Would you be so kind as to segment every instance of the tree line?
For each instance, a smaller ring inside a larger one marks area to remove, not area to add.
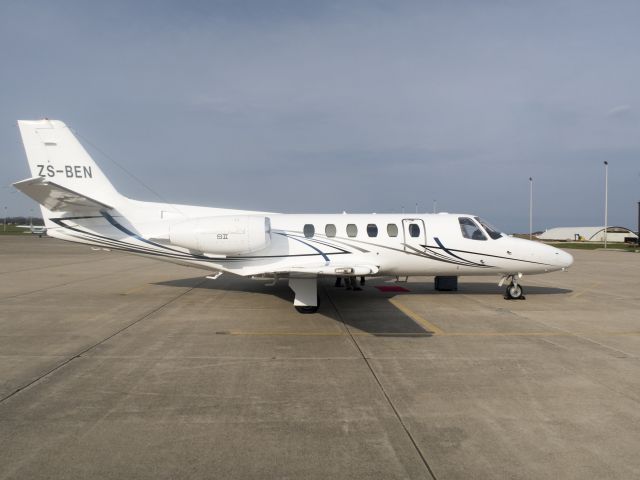
[[[8,225],[26,225],[30,224],[30,218],[33,225],[42,226],[44,225],[44,220],[39,217],[17,216],[7,216],[9,217],[4,217],[2,223],[6,223]]]

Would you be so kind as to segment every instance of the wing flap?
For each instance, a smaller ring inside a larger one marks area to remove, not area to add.
[[[332,276],[339,275],[352,275],[359,276],[376,274],[379,270],[379,267],[371,265],[338,265],[324,266],[313,267],[315,266],[290,267],[283,272],[292,273],[326,275]]]
[[[261,275],[267,274],[271,275],[275,274],[282,275],[309,276],[313,277],[322,276],[359,276],[374,275],[379,272],[379,266],[374,265],[358,264],[349,265],[345,264],[326,265],[324,264],[297,266],[284,266],[280,268],[269,267],[245,268],[240,271],[233,272],[244,276]]]
[[[111,210],[112,207],[89,197],[78,193],[61,186],[42,177],[36,177],[13,183],[14,187],[51,211],[58,212],[75,212],[82,213],[99,211],[105,209]]]

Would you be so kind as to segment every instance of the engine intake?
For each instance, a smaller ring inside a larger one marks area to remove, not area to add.
[[[175,245],[199,252],[220,255],[237,255],[250,253],[264,249],[270,244],[271,236],[270,218],[262,216],[241,215],[237,216],[224,216],[196,218],[171,225],[169,231],[169,241]]]

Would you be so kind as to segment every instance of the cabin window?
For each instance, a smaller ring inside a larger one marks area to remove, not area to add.
[[[410,223],[408,229],[409,229],[409,233],[411,237],[416,238],[420,236],[420,228],[418,224],[412,223]]]
[[[346,230],[348,237],[352,237],[352,238],[357,236],[357,226],[354,224],[348,224],[346,228]]]
[[[391,224],[391,223],[387,225],[387,233],[389,237],[397,237],[398,235],[398,228],[396,224]]]
[[[333,224],[327,224],[325,227],[325,233],[327,237],[335,237],[337,232],[336,230],[336,226]]]
[[[464,238],[476,240],[487,240],[487,238],[480,228],[471,218],[465,217],[459,217],[459,222],[462,234]]]
[[[489,236],[493,239],[497,239],[502,237],[502,235],[497,229],[487,222],[482,219],[478,217],[474,217],[477,222],[481,225]]]
[[[373,224],[368,224],[367,227],[367,235],[370,237],[377,237],[378,235],[378,229],[377,225]]]
[[[314,225],[310,224],[305,224],[303,228],[303,232],[305,237],[307,238],[311,238],[314,236],[315,232],[315,230]]]

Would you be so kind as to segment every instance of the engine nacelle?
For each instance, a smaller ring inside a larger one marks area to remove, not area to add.
[[[269,245],[271,237],[270,218],[262,216],[239,215],[235,216],[225,216],[196,218],[171,225],[169,231],[169,239],[172,244],[199,252],[217,255],[236,255],[250,253],[264,249]]]

